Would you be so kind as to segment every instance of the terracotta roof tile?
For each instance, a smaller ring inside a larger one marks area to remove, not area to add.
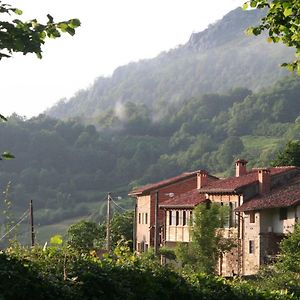
[[[257,169],[251,169],[253,170],[246,172],[248,173],[244,175],[239,177],[229,177],[225,179],[221,179],[217,181],[212,182],[205,187],[201,189],[200,188],[200,192],[205,193],[209,193],[210,192],[214,193],[221,192],[234,192],[238,191],[238,189],[242,188],[248,185],[256,183],[258,180]],[[271,176],[272,176],[286,172],[297,168],[292,166],[288,166],[286,167],[280,167],[268,168],[271,172]]]
[[[192,208],[196,206],[198,204],[205,201],[205,196],[204,194],[200,194],[198,189],[194,189],[192,190],[187,192],[180,195],[174,197],[164,202],[164,203],[158,206],[161,208],[170,208],[174,207],[179,208],[179,207],[184,208]]]
[[[198,171],[194,171],[196,172],[187,172],[177,176],[151,184],[146,185],[132,190],[129,194],[129,195],[133,195],[140,194],[154,190],[165,186],[191,177],[197,174]]]
[[[291,182],[282,186],[278,187],[274,189],[269,193],[265,195],[259,196],[249,200],[236,209],[236,211],[245,211],[258,210],[262,209],[271,208],[286,207],[295,205],[300,203],[300,174],[292,179]]]
[[[190,172],[186,172],[180,175],[164,180],[151,184],[146,185],[132,190],[129,194],[130,195],[136,195],[146,193],[166,186],[194,176],[198,173],[202,171],[203,170],[198,170],[196,171]],[[218,179],[216,177],[209,175],[210,178]]]

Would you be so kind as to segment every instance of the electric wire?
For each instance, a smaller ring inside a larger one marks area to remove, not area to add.
[[[17,223],[0,238],[0,242],[1,241],[15,228],[26,218],[27,218],[29,214],[29,210],[26,210],[21,217]]]
[[[114,201],[112,197],[111,196],[111,201],[120,209],[124,211],[133,211],[129,209],[126,209],[120,206]]]

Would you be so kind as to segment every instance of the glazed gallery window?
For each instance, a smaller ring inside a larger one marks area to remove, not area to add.
[[[183,226],[189,225],[190,220],[190,216],[191,212],[190,211],[182,210],[171,210],[167,212],[167,223],[168,225]]]

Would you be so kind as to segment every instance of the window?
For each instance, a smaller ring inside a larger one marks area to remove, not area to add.
[[[251,223],[255,223],[255,212],[253,211],[251,211],[249,215],[249,222]]]
[[[182,225],[185,226],[187,224],[186,219],[186,211],[183,211],[183,221]]]
[[[141,213],[139,213],[138,217],[138,221],[140,225],[141,223]]]
[[[145,213],[145,224],[148,224],[148,213]]]
[[[169,211],[169,225],[172,225],[172,211]]]
[[[142,250],[141,243],[139,242],[137,242],[137,248],[138,252],[142,252]]]
[[[250,254],[254,254],[255,247],[254,240],[249,240],[249,252]]]
[[[143,241],[141,241],[141,252],[144,252],[145,250],[145,242]]]
[[[179,225],[179,211],[176,211],[176,226]]]
[[[230,201],[229,203],[229,227],[234,227],[233,222],[233,205]]]
[[[287,218],[287,208],[280,208],[279,215],[280,220],[286,220]]]
[[[172,211],[172,225],[176,225],[176,212],[174,211]]]
[[[230,202],[231,212],[231,227],[235,227],[236,228],[238,224],[238,213],[235,212],[235,210],[237,207],[237,202]]]

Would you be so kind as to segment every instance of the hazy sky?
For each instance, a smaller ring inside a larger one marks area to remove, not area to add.
[[[92,84],[95,78],[102,75],[109,76],[116,67],[141,59],[154,57],[161,52],[175,47],[180,44],[186,43],[192,32],[201,31],[231,10],[242,4],[243,0],[144,0],[87,0],[83,1],[73,0],[6,0],[5,3],[9,3],[23,10],[22,20],[36,18],[40,21],[46,21],[45,17],[49,12],[58,21],[66,20],[72,18],[79,18],[83,24],[74,37],[66,35],[59,39],[53,40],[48,40],[43,48],[44,52],[42,60],[37,59],[35,55],[16,55],[12,58],[0,60],[0,94],[1,104],[0,113],[8,115],[14,112],[29,117],[40,113],[62,98],[71,96],[80,89],[85,88]]]

